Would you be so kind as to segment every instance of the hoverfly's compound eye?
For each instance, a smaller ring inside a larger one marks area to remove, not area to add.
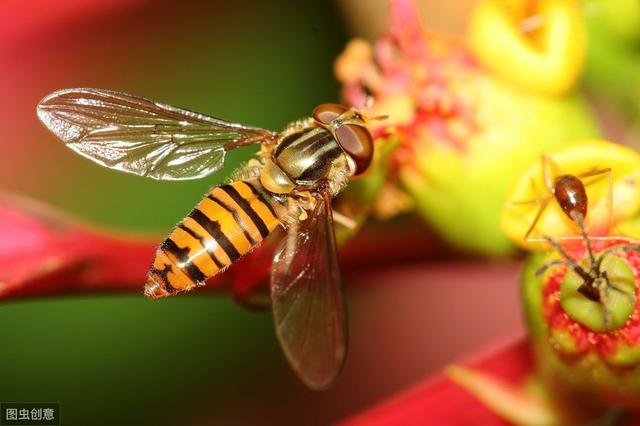
[[[364,127],[351,124],[345,124],[336,129],[336,135],[337,141],[345,152],[353,159],[356,164],[356,169],[355,174],[357,175],[365,171],[371,162],[373,154],[373,142],[370,132]]]
[[[320,123],[327,125],[331,123],[335,119],[347,110],[347,108],[341,105],[337,104],[329,103],[319,105],[315,108],[312,114],[313,118]]]

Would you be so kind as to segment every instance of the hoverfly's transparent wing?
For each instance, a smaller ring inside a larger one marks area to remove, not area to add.
[[[266,130],[236,124],[132,95],[100,89],[79,88],[56,91],[44,98],[38,105],[37,114],[46,127],[76,152],[106,167],[160,180],[179,180],[199,178],[219,170],[224,162],[225,152],[235,147],[275,140],[276,134]]]
[[[306,385],[313,389],[325,389],[332,383],[340,370],[345,356],[346,347],[345,311],[342,295],[331,209],[330,199],[327,195],[316,197],[317,205],[306,220],[290,228],[287,236],[282,242],[274,259],[271,278],[271,290],[276,333],[287,358],[294,370]]]

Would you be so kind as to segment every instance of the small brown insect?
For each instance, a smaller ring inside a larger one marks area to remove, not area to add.
[[[640,246],[633,244],[618,245],[607,249],[600,253],[598,257],[594,256],[591,239],[609,240],[613,237],[589,237],[585,227],[585,221],[588,210],[588,199],[585,185],[582,179],[602,175],[608,175],[610,188],[609,193],[609,217],[611,221],[612,201],[612,179],[611,168],[597,169],[577,175],[561,174],[552,179],[548,172],[548,165],[558,170],[558,166],[546,154],[542,156],[542,167],[545,184],[551,194],[538,202],[540,206],[532,223],[525,234],[524,239],[530,241],[535,241],[529,237],[550,200],[555,199],[563,212],[577,225],[588,254],[589,266],[583,267],[570,257],[558,240],[574,239],[574,237],[564,237],[557,240],[543,235],[543,240],[548,242],[563,258],[545,263],[535,274],[540,275],[553,266],[564,265],[573,270],[582,279],[582,283],[577,290],[588,299],[605,305],[609,291],[617,291],[633,299],[633,295],[612,283],[606,271],[602,269],[603,258],[614,252],[623,251],[640,251]],[[605,310],[605,323],[610,322],[610,313]]]
[[[533,220],[523,237],[524,241],[546,241],[546,238],[532,238],[532,234],[542,215],[550,203],[555,200],[561,209],[570,220],[576,224],[583,239],[587,237],[587,233],[585,224],[588,208],[588,199],[585,187],[592,182],[585,184],[583,180],[591,177],[608,176],[609,181],[608,202],[609,218],[610,224],[612,219],[612,189],[613,185],[611,168],[602,168],[589,171],[576,175],[562,173],[559,167],[546,153],[541,156],[541,164],[543,179],[548,195],[542,198],[524,201],[512,202],[509,206],[532,204],[538,204],[539,207]],[[576,237],[563,237],[559,240],[574,239]],[[554,174],[549,170],[553,168]]]

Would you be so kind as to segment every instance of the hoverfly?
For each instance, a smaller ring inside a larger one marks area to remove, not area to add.
[[[288,232],[276,249],[271,274],[271,298],[277,336],[290,365],[305,384],[314,389],[324,389],[332,383],[341,368],[346,352],[345,312],[338,267],[331,200],[345,188],[350,178],[366,171],[373,157],[373,142],[368,127],[368,119],[360,111],[335,104],[322,104],[315,108],[311,117],[294,122],[280,133],[230,122],[128,94],[99,89],[78,88],[57,91],[47,96],[38,104],[37,113],[43,124],[75,152],[106,167],[159,180],[180,180],[200,178],[219,170],[223,165],[226,152],[236,148],[256,144],[260,145],[259,159],[250,161],[230,183],[215,186],[193,210],[175,228],[157,250],[145,287],[145,294],[154,299],[194,289],[250,251],[279,226]]]

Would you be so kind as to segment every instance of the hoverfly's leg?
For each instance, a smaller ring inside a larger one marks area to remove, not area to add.
[[[340,213],[336,210],[332,209],[332,213],[334,222],[344,226],[349,229],[352,230],[356,229],[357,225],[356,221],[355,221],[347,216]]]
[[[413,209],[415,203],[410,196],[396,185],[385,181],[379,191],[379,195],[374,202],[373,213],[376,217],[384,220],[409,212]],[[517,204],[518,202],[514,203],[508,203],[506,206],[510,208],[512,204]]]
[[[285,229],[289,230],[289,229],[297,224],[300,220],[304,220],[303,216],[305,213],[304,209],[301,205],[300,201],[293,197],[287,197],[286,213],[281,217],[281,221]]]

